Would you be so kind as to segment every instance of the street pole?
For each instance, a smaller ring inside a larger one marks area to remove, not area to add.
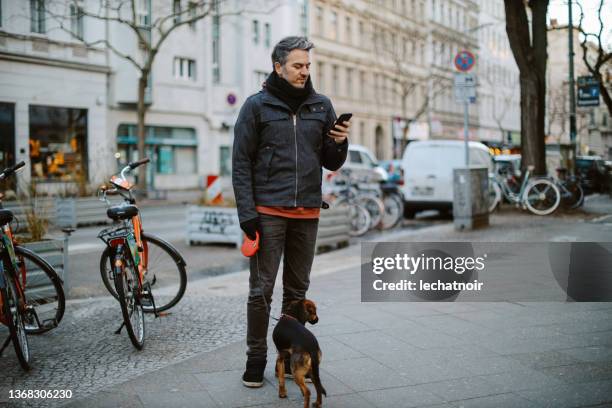
[[[576,114],[575,93],[574,70],[573,28],[572,5],[572,0],[568,0],[568,25],[569,57],[569,80],[570,114],[570,142],[574,150],[574,157],[576,154]]]
[[[466,97],[466,99],[464,102],[464,139],[465,161],[465,165],[467,169],[469,166],[469,102]]]

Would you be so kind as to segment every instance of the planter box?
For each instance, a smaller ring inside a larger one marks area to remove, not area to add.
[[[238,247],[242,246],[243,234],[240,228],[238,216],[236,208],[228,207],[220,207],[190,206],[187,212],[187,227],[186,240],[189,245],[193,245],[199,243],[233,243]]]
[[[24,247],[34,252],[50,264],[55,270],[64,283],[67,278],[64,266],[64,240],[48,240],[21,244],[20,246]],[[27,276],[36,276],[37,273],[43,273],[34,264],[27,262],[26,264]],[[27,283],[27,288],[31,290],[33,289],[40,293],[41,292],[45,292],[47,288],[40,286],[41,287],[32,288]],[[35,279],[31,279],[25,282],[49,282],[45,279],[39,280]],[[52,289],[50,285],[48,289]]]
[[[55,201],[55,214],[56,216],[55,223],[58,227],[63,228],[68,227],[75,228],[79,226],[103,224],[107,224],[112,221],[106,216],[107,205],[104,201],[100,201],[97,197],[85,197],[83,198],[57,198]],[[122,201],[114,197],[110,199],[112,204],[118,204]]]
[[[350,222],[348,205],[321,210],[318,229],[316,246],[317,252],[323,252],[327,250],[348,246],[350,237],[349,233],[350,229]]]
[[[13,232],[20,232],[27,231],[28,228],[26,216],[26,210],[27,206],[24,206],[20,201],[8,201],[3,203],[3,208],[12,211],[16,221],[11,222],[11,227],[13,228]],[[45,197],[43,198],[36,198],[34,201],[34,210],[38,217],[48,219],[51,224],[52,221],[55,214],[55,199],[51,197]]]

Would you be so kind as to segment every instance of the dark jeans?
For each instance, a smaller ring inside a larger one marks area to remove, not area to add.
[[[294,219],[260,214],[261,235],[260,248],[257,254],[250,258],[249,296],[247,306],[247,354],[249,361],[266,360],[267,346],[266,342],[269,320],[269,312],[266,308],[262,295],[264,295],[268,306],[271,305],[274,286],[281,258],[284,251],[283,285],[283,292],[282,313],[286,311],[287,306],[291,301],[304,299],[309,285],[309,277],[314,255],[318,223],[318,219]]]

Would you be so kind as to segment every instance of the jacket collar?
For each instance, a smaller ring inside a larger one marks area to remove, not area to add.
[[[262,99],[263,103],[280,107],[290,112],[292,112],[288,105],[272,94],[268,90],[263,87],[262,91]],[[324,102],[324,97],[318,93],[314,92],[305,100],[301,106]]]

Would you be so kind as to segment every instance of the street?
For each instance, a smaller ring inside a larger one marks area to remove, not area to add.
[[[612,400],[612,325],[612,309],[608,303],[378,303],[359,303],[360,245],[356,242],[347,248],[316,256],[309,296],[317,301],[321,323],[312,328],[324,351],[322,377],[329,393],[325,406],[460,406],[450,402],[483,398],[484,406],[544,406],[579,406],[572,403],[547,405],[546,396],[554,390],[579,390],[581,397],[591,390],[587,400],[574,397],[573,401]],[[22,372],[10,347],[0,360],[0,405],[18,406],[17,400],[8,401],[9,389],[70,389],[73,393],[73,406],[168,406],[169,399],[183,406],[270,406],[277,402],[272,364],[268,364],[264,389],[248,391],[238,381],[244,362],[245,308],[248,274],[242,267],[221,275],[199,280],[190,268],[187,294],[169,316],[156,319],[147,317],[145,350],[135,351],[125,333],[113,334],[122,320],[117,302],[107,296],[70,300],[64,320],[57,329],[41,337],[30,336],[34,369],[29,373]],[[501,242],[608,241],[612,231],[611,215],[576,213],[537,218],[509,208],[492,217],[490,229],[457,233],[447,221],[406,221],[416,226],[365,237],[369,241],[497,241]],[[27,406],[58,406],[70,401],[29,400]],[[299,400],[299,391],[289,382],[289,400],[278,406],[289,406]],[[220,250],[237,253],[236,249],[215,247],[194,249],[218,254]],[[232,264],[233,258],[216,255],[216,259]],[[273,304],[272,316],[279,314],[278,303]],[[278,281],[275,292],[278,300],[281,285]],[[269,350],[268,362],[274,358],[273,350]],[[90,274],[99,280],[96,268]]]

